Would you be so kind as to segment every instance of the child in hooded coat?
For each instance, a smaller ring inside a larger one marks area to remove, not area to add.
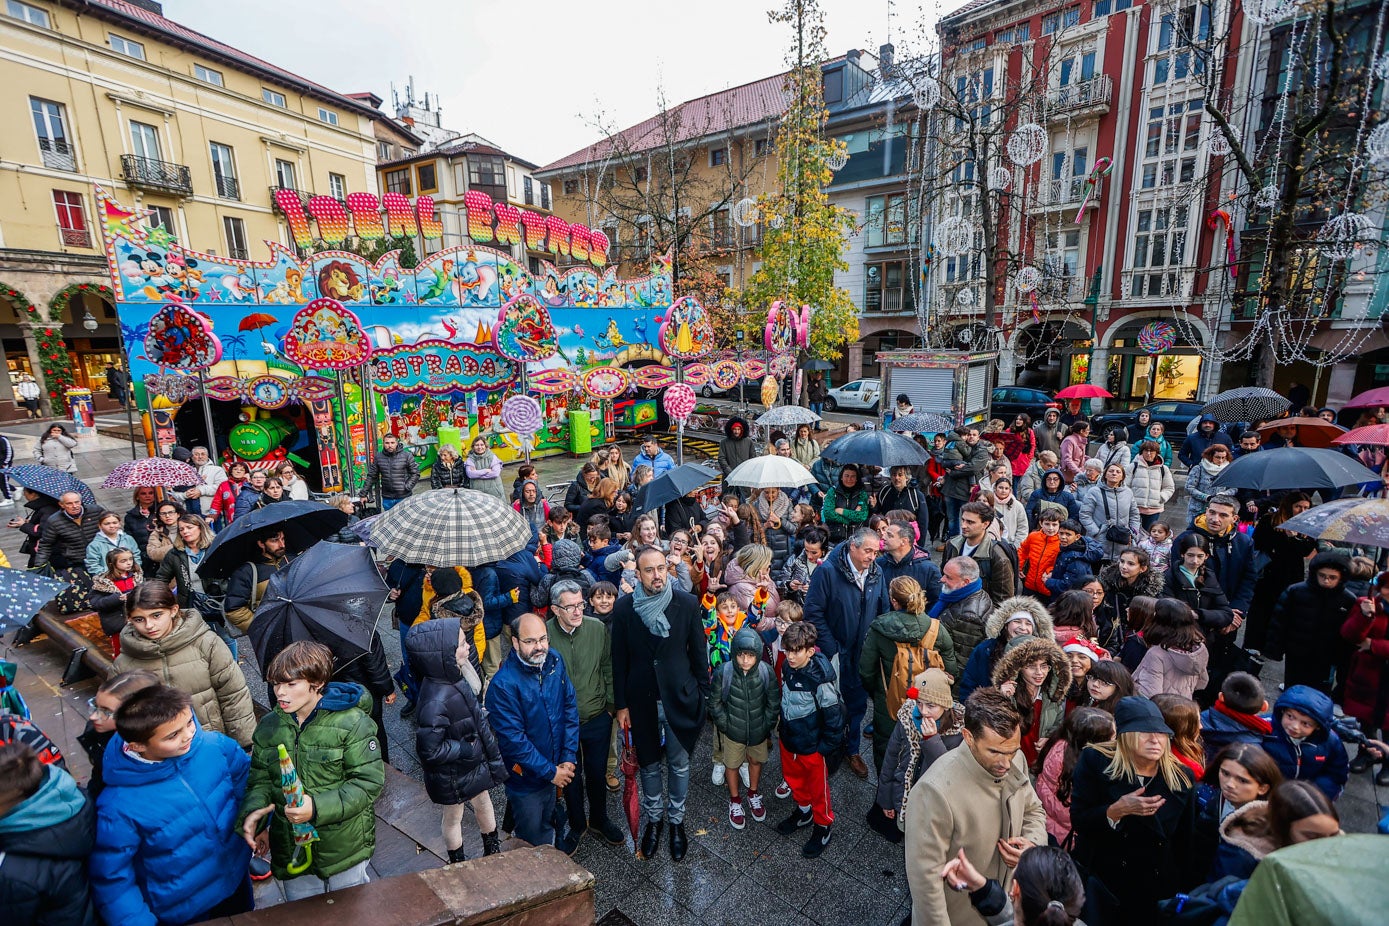
[[[893,841],[901,841],[907,796],[916,782],[934,762],[963,741],[963,706],[953,699],[948,675],[942,669],[930,668],[916,675],[898,714],[880,770],[874,809],[870,810],[870,826]],[[877,814],[895,822],[895,829],[891,832],[875,823]]]

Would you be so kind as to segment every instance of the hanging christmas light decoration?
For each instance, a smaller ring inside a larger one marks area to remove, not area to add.
[[[956,299],[957,303],[963,307],[970,307],[974,305],[976,300],[975,294],[972,288],[967,287],[961,289],[958,293]]]
[[[1367,139],[1365,147],[1367,157],[1371,164],[1378,167],[1384,167],[1389,166],[1389,122],[1383,122],[1370,133]]]
[[[999,191],[1005,191],[1011,188],[1013,181],[1013,176],[1011,171],[1004,167],[1000,166],[991,169],[989,175],[989,185],[992,190]]]
[[[962,255],[971,247],[974,238],[973,227],[966,219],[959,217],[952,217],[944,220],[936,225],[933,241],[938,251],[944,256],[953,257]]]
[[[1348,212],[1335,216],[1327,221],[1317,235],[1318,246],[1324,255],[1335,260],[1349,259],[1370,240],[1373,227],[1369,219],[1358,213]]]
[[[1042,280],[1042,272],[1034,266],[1024,266],[1018,273],[1015,279],[1015,286],[1018,292],[1026,294],[1035,291]]]
[[[1019,166],[1027,166],[1038,162],[1044,157],[1048,143],[1047,131],[1038,123],[1027,123],[1018,127],[1008,140],[1006,148],[1009,159]]]
[[[736,203],[732,210],[731,219],[739,226],[745,228],[751,227],[756,224],[758,212],[758,205],[755,199],[743,198]]]
[[[1211,154],[1218,156],[1228,155],[1232,149],[1230,138],[1226,134],[1218,125],[1214,125],[1211,132],[1208,143],[1208,149]],[[1241,133],[1233,126],[1228,130],[1237,144],[1241,139]]]
[[[1290,16],[1296,8],[1296,0],[1247,0],[1242,4],[1245,17],[1253,22],[1266,25],[1276,23]]]
[[[832,172],[837,172],[843,169],[847,164],[849,160],[848,154],[839,151],[835,151],[826,157],[826,164]]]
[[[1260,189],[1255,195],[1254,202],[1257,207],[1263,209],[1272,209],[1277,203],[1280,196],[1280,192],[1277,186],[1273,184],[1269,184]]]
[[[940,85],[936,79],[928,77],[913,91],[913,101],[917,108],[923,112],[931,110],[939,103],[941,96]]]

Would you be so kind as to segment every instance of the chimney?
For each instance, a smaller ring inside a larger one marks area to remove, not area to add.
[[[132,6],[135,6],[149,12],[162,16],[163,14],[162,3],[151,0],[128,0]]]
[[[891,43],[887,43],[880,46],[879,57],[879,71],[881,76],[886,77],[891,75],[893,69],[895,48]]]
[[[852,48],[847,52],[846,57],[848,63],[855,66],[859,66],[861,53],[859,49],[855,48]]]

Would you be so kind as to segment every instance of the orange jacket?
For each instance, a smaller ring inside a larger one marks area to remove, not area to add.
[[[1047,598],[1051,596],[1045,584],[1045,576],[1052,571],[1060,550],[1059,536],[1047,536],[1042,530],[1035,530],[1028,534],[1018,550],[1019,567],[1024,573],[1024,588],[1038,593]]]

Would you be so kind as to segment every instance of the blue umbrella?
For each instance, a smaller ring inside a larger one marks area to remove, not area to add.
[[[291,556],[302,552],[319,541],[334,535],[347,524],[348,516],[340,510],[320,502],[308,500],[281,500],[236,518],[231,525],[217,535],[197,571],[203,578],[219,578],[228,576],[239,566],[261,557],[255,542],[266,534],[279,530],[284,532],[287,552]]]
[[[0,633],[19,627],[27,626],[42,607],[68,588],[67,583],[47,578],[37,573],[8,568],[0,568]]]
[[[81,495],[84,505],[95,509],[100,507],[89,486],[69,473],[47,466],[35,464],[26,464],[11,467],[6,471],[10,481],[40,494],[56,499],[69,492],[77,492]]]

